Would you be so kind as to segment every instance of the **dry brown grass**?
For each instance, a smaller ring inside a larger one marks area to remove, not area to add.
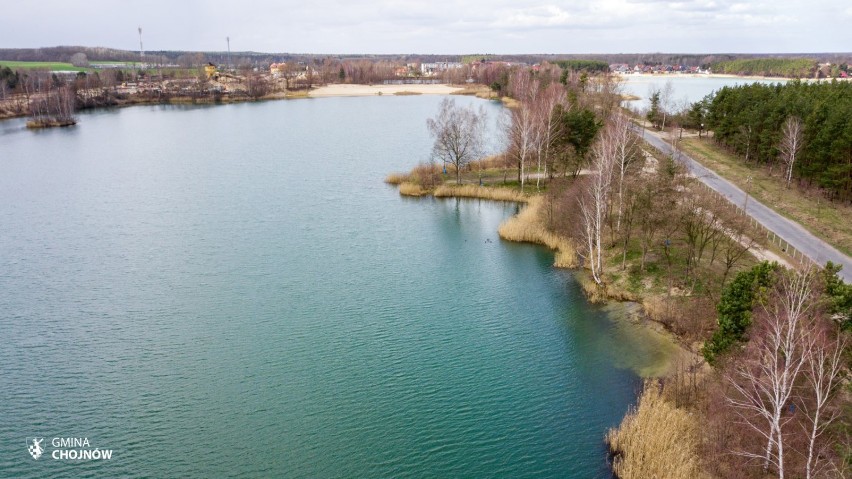
[[[488,187],[473,185],[455,185],[445,184],[437,187],[432,194],[436,197],[452,197],[475,198],[497,201],[526,202],[531,199],[515,189]]]
[[[401,173],[391,173],[384,179],[385,183],[393,185],[399,185],[409,179],[409,175]]]
[[[409,196],[421,196],[429,192],[420,185],[415,183],[409,182],[403,182],[399,184],[399,191],[400,195]]]
[[[511,241],[532,243],[544,245],[556,251],[554,266],[569,268],[577,266],[576,251],[572,243],[569,239],[561,237],[549,231],[542,220],[542,211],[545,200],[540,196],[528,197],[527,205],[519,214],[510,218],[500,225],[498,231],[501,238]]]
[[[492,99],[496,98],[496,93],[487,86],[479,84],[468,85],[466,83],[461,89],[456,91],[451,94],[456,95],[468,95],[486,99]]]
[[[595,282],[587,271],[582,271],[575,275],[575,276],[579,284],[583,290],[588,301],[592,303],[599,304],[605,303],[610,300],[606,290]]]
[[[433,188],[443,182],[442,169],[438,164],[432,163],[421,163],[414,167],[408,177],[407,181],[419,184],[426,189]]]
[[[743,160],[729,153],[710,139],[689,138],[682,142],[684,151],[695,159],[744,190],[748,190],[749,194],[777,212],[799,223],[811,232],[846,254],[852,254],[852,221],[848,221],[852,213],[852,205],[845,203],[827,201],[818,191],[796,186],[787,187],[777,171],[771,176],[766,168],[744,164]],[[748,177],[752,178],[751,184],[745,184]]]
[[[508,155],[500,154],[502,155],[493,155],[469,163],[469,169],[472,171],[477,171],[493,169],[502,169],[511,166],[511,162],[508,158]]]
[[[690,479],[706,477],[702,472],[698,455],[699,433],[696,417],[685,410],[676,407],[663,397],[656,382],[647,382],[638,405],[627,414],[618,428],[609,430],[606,439],[614,455],[613,470],[620,479],[640,479],[653,478]]]
[[[508,97],[502,97],[501,100],[505,107],[510,108],[516,108],[520,106],[520,102],[518,100]]]

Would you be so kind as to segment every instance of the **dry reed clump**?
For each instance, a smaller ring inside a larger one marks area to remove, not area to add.
[[[399,185],[409,179],[409,175],[404,174],[400,173],[391,173],[384,179],[385,183],[393,185]]]
[[[424,189],[418,184],[410,182],[404,182],[399,185],[399,194],[406,196],[421,196],[427,193],[427,190]]]
[[[537,196],[528,198],[526,207],[517,215],[510,218],[501,225],[498,230],[500,237],[509,241],[526,242],[544,245],[556,251],[554,266],[568,268],[577,266],[576,252],[570,240],[559,236],[548,230],[540,219],[543,206],[543,197]]]
[[[678,479],[690,479],[704,477],[699,466],[700,462],[697,452],[699,444],[698,426],[693,415],[684,410],[676,407],[664,398],[655,382],[646,382],[645,388],[638,405],[627,414],[618,428],[610,429],[605,437],[613,456],[613,469],[618,478],[623,479],[665,478]]]
[[[478,160],[472,161],[468,164],[468,169],[471,171],[505,168],[511,166],[511,159],[505,154],[499,154],[486,157]]]
[[[438,165],[434,163],[421,163],[414,167],[409,175],[407,181],[421,185],[424,189],[430,189],[442,183],[443,183],[442,168]]]
[[[504,106],[511,109],[513,108],[517,108],[520,106],[520,102],[518,100],[508,97],[502,97],[501,100]]]
[[[527,202],[529,198],[518,191],[513,189],[503,188],[483,187],[475,185],[442,185],[437,187],[433,193],[435,197],[454,197],[475,198],[498,201]]]

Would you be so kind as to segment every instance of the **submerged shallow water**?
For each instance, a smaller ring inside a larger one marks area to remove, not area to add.
[[[570,273],[552,269],[552,254],[538,247],[502,242],[495,233],[500,222],[518,209],[514,204],[466,200],[406,199],[381,182],[387,172],[407,169],[428,155],[429,141],[424,119],[437,112],[438,97],[341,98],[204,107],[140,107],[84,114],[75,128],[27,132],[20,121],[0,124],[0,477],[74,476],[79,477],[608,477],[603,432],[618,422],[634,399],[640,383],[634,370],[658,359],[657,353],[601,309],[588,304]],[[53,438],[87,438],[91,447],[114,450],[110,461],[53,460]],[[45,437],[45,454],[36,461],[26,452],[31,437]],[[485,104],[494,115],[500,106]]]

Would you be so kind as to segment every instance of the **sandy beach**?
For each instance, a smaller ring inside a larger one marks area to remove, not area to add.
[[[308,96],[313,97],[358,96],[388,95],[411,94],[422,94],[447,95],[461,90],[464,88],[445,84],[414,84],[392,85],[371,85],[349,84],[330,84],[332,85],[323,86],[309,92]]]

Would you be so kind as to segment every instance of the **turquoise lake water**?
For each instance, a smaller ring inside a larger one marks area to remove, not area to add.
[[[407,199],[381,181],[389,171],[404,171],[428,157],[430,144],[424,120],[436,112],[441,97],[333,98],[203,107],[138,107],[81,114],[77,127],[32,132],[19,119],[0,124],[0,477],[486,477],[609,477],[603,435],[633,404],[641,381],[634,371],[656,354],[602,309],[587,304],[571,273],[552,269],[553,254],[539,247],[501,242],[496,231],[500,222],[517,211],[517,205],[473,200]],[[91,448],[114,450],[110,460],[53,460],[52,438],[87,438]],[[44,438],[45,454],[36,461],[26,452],[31,437]],[[470,98],[458,102],[482,104],[495,116],[500,106]]]

